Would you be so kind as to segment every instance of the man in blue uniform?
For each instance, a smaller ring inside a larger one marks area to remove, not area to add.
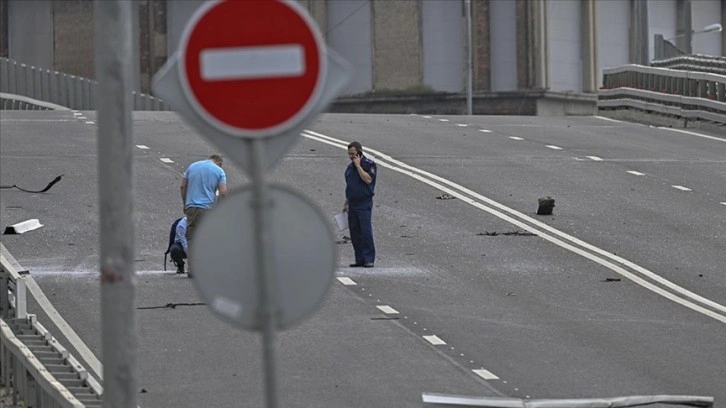
[[[364,267],[369,268],[374,266],[375,256],[375,249],[372,228],[372,215],[373,199],[376,181],[376,165],[374,161],[364,156],[362,147],[359,142],[355,141],[348,144],[348,155],[351,161],[345,170],[346,189],[345,193],[346,197],[343,211],[347,213],[350,233],[355,255],[355,262],[349,267]]]

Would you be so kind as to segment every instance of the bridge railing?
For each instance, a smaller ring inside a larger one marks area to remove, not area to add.
[[[28,65],[6,58],[0,58],[0,92],[8,94],[25,96],[32,99],[43,101],[77,110],[96,110],[95,100],[97,81],[90,79]],[[169,110],[165,103],[160,99],[140,92],[133,91],[134,110],[145,110],[150,111]]]
[[[626,65],[603,70],[603,85],[598,94],[598,107],[601,112],[617,110],[636,110],[647,113],[652,113],[688,121],[706,121],[721,125],[726,125],[726,76],[712,73],[686,71],[673,69],[635,65]]]

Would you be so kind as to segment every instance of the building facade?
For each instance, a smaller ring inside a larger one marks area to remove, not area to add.
[[[461,93],[467,90],[470,60],[473,92],[480,96],[539,90],[561,93],[595,94],[602,80],[602,69],[629,63],[647,64],[653,57],[653,38],[656,33],[671,39],[681,50],[710,55],[725,55],[726,32],[697,34],[700,28],[713,23],[725,23],[726,0],[299,0],[317,22],[329,46],[353,65],[355,75],[345,95],[352,96],[438,92]],[[0,55],[27,64],[89,78],[94,78],[94,40],[93,0],[0,0]],[[135,76],[138,89],[148,93],[152,76],[175,50],[186,22],[200,4],[201,0],[135,0],[133,19],[137,66]],[[468,46],[470,35],[471,39],[471,61]]]

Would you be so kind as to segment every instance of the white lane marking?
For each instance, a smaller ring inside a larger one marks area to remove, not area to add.
[[[421,116],[424,118],[428,118],[429,119],[433,117],[431,116],[425,115]]]
[[[149,149],[149,147],[145,145],[136,145],[137,148],[144,150]]]
[[[468,127],[468,124],[457,124],[458,127]]]
[[[520,141],[526,140],[524,138],[513,136],[508,137],[513,140]]]
[[[387,305],[377,305],[379,306],[375,306],[384,313],[389,314],[399,314],[399,312],[395,309]]]
[[[174,161],[168,158],[160,158],[161,161],[165,163],[174,163]]]
[[[627,173],[638,176],[643,176],[646,174],[636,171],[627,171]]]
[[[443,122],[447,122],[450,120],[446,119],[439,119],[439,121]]]
[[[668,130],[672,131],[691,135],[704,138],[718,141],[722,142],[726,142],[726,139],[707,135],[702,134],[694,132],[684,130],[680,129],[664,127],[659,127],[658,129]]]
[[[92,121],[87,121],[84,123],[89,124],[94,124],[94,122]]]
[[[343,284],[343,285],[348,286],[357,285],[357,283],[350,278],[346,277],[337,277],[337,280]]]
[[[480,132],[486,133],[490,133],[492,132],[491,130],[483,129],[479,129]]]
[[[471,371],[475,373],[475,374],[479,376],[485,380],[497,380],[500,378],[489,371],[485,369],[481,368],[482,369],[475,369]]]
[[[684,186],[678,185],[673,185],[672,187],[682,191],[692,191],[691,189]]]
[[[433,345],[446,345],[446,342],[445,342],[437,336],[435,335],[429,335],[427,336],[423,336],[423,338]]]
[[[603,161],[603,159],[597,156],[585,156],[587,157],[594,161]]]
[[[79,116],[83,114],[82,113],[75,111],[73,111],[73,115],[75,116]]]
[[[554,145],[546,145],[546,147],[547,147],[554,150],[562,150],[562,147],[561,147]]]
[[[608,121],[619,123],[623,123],[623,121],[618,120],[602,116],[595,116],[596,118]]]
[[[726,205],[726,202],[722,202],[719,204]]]
[[[295,77],[303,75],[306,70],[303,47],[299,44],[281,44],[281,45],[223,48],[211,48],[202,50],[200,54],[201,76],[206,81],[219,81],[260,78]]]
[[[77,119],[79,119],[83,120],[88,119],[84,116],[78,116]]]
[[[441,177],[409,165],[368,147],[367,151],[376,154],[382,159],[386,160],[393,164],[382,161],[376,163],[408,176],[454,196],[473,206],[491,214],[516,226],[534,233],[550,242],[599,264],[619,274],[637,284],[657,294],[683,306],[717,320],[726,323],[726,315],[721,315],[667,291],[631,272],[602,258],[608,259],[623,265],[683,296],[726,314],[726,306],[705,298],[686,289],[660,276],[655,273],[632,262],[556,229],[542,222],[506,206],[464,187]],[[337,139],[306,129],[301,135],[308,138],[346,150],[348,142]],[[592,252],[587,252],[555,237],[559,237]],[[522,220],[515,219],[502,212],[506,212]],[[491,206],[480,203],[473,199],[479,200]],[[540,231],[531,225],[539,227]],[[552,235],[543,232],[549,231]]]

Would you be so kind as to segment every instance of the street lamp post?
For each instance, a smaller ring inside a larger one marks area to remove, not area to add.
[[[714,23],[704,27],[700,30],[694,30],[689,33],[688,32],[680,34],[670,38],[665,39],[665,41],[668,41],[685,36],[685,35],[689,34],[689,47],[692,54],[693,46],[693,35],[700,34],[712,32],[720,32],[724,29],[720,23]]]

